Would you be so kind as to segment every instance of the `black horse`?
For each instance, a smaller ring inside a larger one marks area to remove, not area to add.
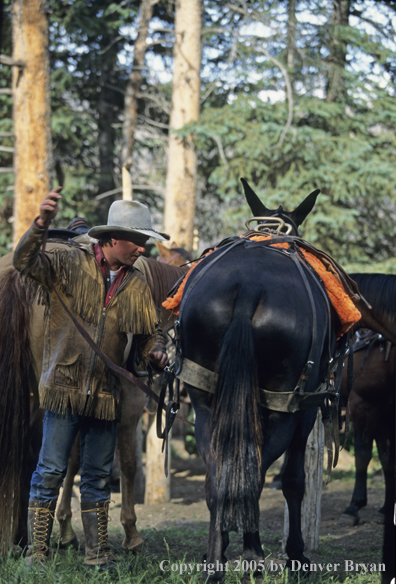
[[[276,401],[262,405],[271,396],[311,395],[327,382],[336,343],[336,320],[319,279],[307,265],[299,261],[296,250],[270,247],[265,243],[234,238],[208,255],[198,264],[187,280],[180,308],[180,333],[183,364],[180,376],[184,381],[196,414],[195,432],[198,450],[207,467],[206,498],[210,514],[210,521],[207,563],[214,566],[209,582],[222,582],[224,577],[222,570],[230,531],[242,532],[244,541],[243,560],[260,562],[265,560],[259,537],[259,500],[268,467],[288,449],[288,456],[282,486],[289,510],[290,529],[286,548],[289,568],[310,562],[304,554],[304,544],[301,533],[301,504],[304,493],[304,455],[307,438],[315,422],[317,407],[308,407],[303,400],[298,408],[280,406]],[[244,183],[247,199],[255,215],[270,217],[280,216],[296,230],[314,205],[318,191],[312,194],[291,214],[281,208],[274,211],[265,208],[248,185]],[[186,362],[200,365],[197,381],[185,373]],[[213,387],[204,389],[199,378],[205,375]]]

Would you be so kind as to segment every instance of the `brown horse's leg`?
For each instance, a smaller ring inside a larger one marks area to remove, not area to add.
[[[67,472],[63,484],[63,492],[57,509],[56,516],[60,526],[59,541],[59,548],[64,549],[70,547],[78,549],[78,541],[77,536],[72,527],[72,514],[71,505],[72,491],[75,477],[80,467],[80,443],[79,434],[78,434],[72,448],[68,463]]]
[[[136,429],[143,410],[146,398],[145,394],[139,389],[126,381],[122,380],[121,385],[121,399],[122,407],[117,439],[121,477],[122,506],[120,519],[125,531],[125,536],[122,545],[123,549],[136,552],[140,551],[143,545],[143,541],[136,528],[136,521],[137,519],[134,507],[134,484],[136,468]]]
[[[338,526],[357,525],[360,519],[357,511],[367,505],[367,471],[372,455],[373,442],[378,418],[378,408],[361,398],[356,392],[355,386],[351,392],[350,401],[350,409],[354,432],[355,466],[355,481],[354,488],[350,504],[343,512],[338,522]]]

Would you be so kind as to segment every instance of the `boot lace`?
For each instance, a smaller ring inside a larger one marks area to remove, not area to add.
[[[82,512],[97,512],[98,528],[99,548],[100,552],[107,553],[109,552],[108,539],[108,529],[107,531],[108,523],[112,520],[108,513],[110,504],[115,502],[110,500],[104,503],[103,507],[98,508],[88,509],[82,510]]]
[[[33,510],[35,514],[33,526],[33,539],[34,555],[45,557],[49,547],[48,537],[49,535],[49,521],[54,519],[54,516],[50,509],[46,507],[29,507],[29,510]]]

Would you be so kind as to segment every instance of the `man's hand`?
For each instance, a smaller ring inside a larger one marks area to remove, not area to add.
[[[59,186],[50,191],[46,196],[42,202],[40,206],[40,215],[36,221],[36,225],[42,228],[46,228],[50,225],[51,221],[55,218],[58,212],[58,201],[63,197],[59,194],[63,187]]]
[[[166,352],[160,351],[152,351],[148,353],[148,355],[151,366],[156,370],[161,371],[169,364],[169,360]]]

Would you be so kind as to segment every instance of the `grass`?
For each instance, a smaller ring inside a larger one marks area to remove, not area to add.
[[[203,580],[202,552],[206,546],[207,530],[205,526],[187,526],[157,530],[149,529],[142,532],[147,548],[152,551],[135,556],[131,553],[122,552],[118,549],[120,560],[116,570],[111,573],[102,573],[97,570],[85,567],[83,563],[84,558],[83,551],[68,550],[67,552],[55,551],[53,557],[47,561],[46,570],[35,568],[30,571],[26,568],[23,557],[16,558],[11,553],[0,561],[0,584],[7,584],[177,584],[201,584]],[[264,584],[297,584],[308,581],[293,573],[285,573],[279,569],[279,538],[273,538],[273,544],[268,543],[272,539],[263,531],[262,538],[267,540],[265,552],[267,559],[266,563],[272,562],[278,566],[277,570],[272,571],[268,568],[260,582]],[[312,573],[309,578],[309,584],[329,584],[343,582],[343,584],[380,584],[380,573],[361,574],[355,571],[349,573],[342,570],[336,572],[323,570],[323,572]],[[228,570],[225,574],[225,584],[247,584],[256,582],[253,575],[243,578],[243,571],[239,570],[238,561],[234,560],[228,564]],[[322,563],[336,563],[337,557],[331,536],[323,536],[321,540],[321,547],[318,551],[323,559]],[[229,557],[237,558],[236,551],[241,549],[241,536],[233,533],[230,538]],[[354,558],[356,562],[365,561],[363,556]],[[111,539],[117,542],[117,549],[119,537]],[[152,553],[154,549],[162,551]]]
[[[111,573],[102,573],[97,570],[84,567],[82,556],[71,550],[66,554],[56,553],[53,559],[48,561],[45,570],[34,569],[29,572],[25,566],[23,558],[15,559],[10,556],[0,561],[0,584],[108,584],[112,583],[125,584],[202,584],[202,569],[197,571],[197,565],[193,562],[186,562],[184,557],[178,560],[168,558],[169,562],[165,561],[161,571],[160,560],[145,555],[125,557],[115,571]],[[354,574],[353,576],[341,577],[333,572],[314,574],[309,578],[309,584],[329,584],[343,581],[344,584],[380,584],[380,574]],[[292,577],[288,574],[277,572],[266,572],[262,580],[262,584],[298,584],[302,579],[298,576]],[[240,584],[243,574],[235,565],[230,564],[225,577],[225,584]],[[256,582],[252,574],[243,580],[244,584]]]

